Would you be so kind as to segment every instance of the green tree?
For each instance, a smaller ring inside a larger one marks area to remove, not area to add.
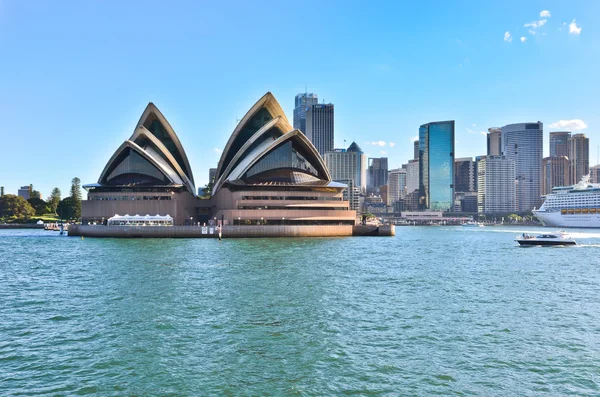
[[[70,196],[71,200],[70,199],[71,211],[71,219],[81,219],[81,202],[82,198],[81,189],[81,183],[79,178],[75,176],[72,180],[70,192]]]
[[[73,211],[72,198],[70,197],[66,197],[66,198],[60,201],[57,207],[57,213],[61,219],[69,220],[70,219],[75,219],[75,215]]]
[[[35,215],[35,211],[28,201],[22,197],[14,195],[9,194],[3,196],[0,199],[0,216],[7,218],[23,218],[27,219],[34,215]]]
[[[47,201],[50,209],[50,212],[56,213],[59,202],[60,204],[61,198],[61,192],[59,188],[55,187],[52,191],[50,196]]]
[[[36,216],[37,215],[43,215],[49,212],[50,212],[50,210],[46,202],[38,197],[35,196],[28,199],[29,204],[34,208]]]

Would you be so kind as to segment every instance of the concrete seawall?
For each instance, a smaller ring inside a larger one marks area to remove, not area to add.
[[[68,236],[135,238],[218,238],[218,232],[215,227],[181,226],[106,226],[84,225],[69,225]],[[224,226],[222,233],[223,238],[273,237],[338,237],[358,235],[390,236],[395,234],[394,225],[386,225],[378,228],[375,234],[355,233],[354,229],[358,226],[345,225],[301,226],[297,225],[283,226],[268,226],[251,225],[247,226]]]

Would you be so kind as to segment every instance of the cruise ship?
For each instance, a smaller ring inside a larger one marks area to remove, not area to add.
[[[547,195],[543,204],[538,210],[533,210],[533,213],[541,222],[545,226],[564,228],[572,227],[581,228],[600,228],[600,184],[590,184],[588,175],[582,178],[582,181],[573,186],[557,187],[553,188],[552,193]]]

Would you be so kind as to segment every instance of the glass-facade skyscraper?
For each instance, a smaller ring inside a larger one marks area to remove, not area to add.
[[[453,206],[454,196],[454,181],[455,121],[432,122],[422,125],[419,130],[419,210],[449,211]]]
[[[565,131],[557,131],[555,132],[550,132],[550,136],[549,147],[550,157],[563,156],[569,156],[568,149],[568,141],[572,133]]]
[[[318,99],[317,94],[309,93],[301,93],[296,95],[295,100],[295,105],[293,113],[293,128],[301,130],[306,136],[306,113],[308,108],[313,105],[318,103]]]

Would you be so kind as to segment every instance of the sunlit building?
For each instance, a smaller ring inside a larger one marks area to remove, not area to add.
[[[454,167],[455,121],[432,122],[422,125],[419,130],[419,210],[427,210],[447,211],[453,209],[454,199]]]
[[[552,189],[555,187],[570,185],[569,166],[569,159],[565,156],[553,156],[544,158],[542,159],[542,194],[548,194],[552,193]]]
[[[570,180],[571,184],[575,184],[581,181],[582,177],[589,173],[589,139],[583,134],[573,134],[568,140],[568,156],[570,163]]]

